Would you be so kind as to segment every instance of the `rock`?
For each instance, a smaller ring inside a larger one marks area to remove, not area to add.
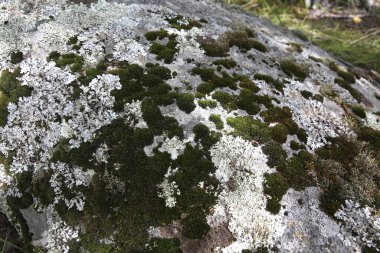
[[[46,1],[0,1],[0,60],[0,189],[23,239],[49,252],[216,252],[231,253],[254,252],[357,252],[364,248],[379,249],[378,234],[379,151],[380,92],[378,87],[343,63],[337,62],[325,52],[290,31],[276,27],[268,21],[213,0],[197,1],[72,1],[50,0]],[[350,220],[364,213],[370,222],[361,219],[356,223]],[[361,113],[363,119],[351,115],[353,108]]]

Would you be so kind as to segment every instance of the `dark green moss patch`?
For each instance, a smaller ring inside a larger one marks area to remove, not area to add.
[[[282,60],[280,64],[280,68],[281,68],[283,72],[289,76],[294,76],[300,79],[301,80],[305,80],[309,75],[309,70],[305,67],[303,67],[298,64],[295,61],[291,60]]]
[[[16,78],[20,77],[20,70],[16,69],[11,73],[7,68],[1,72],[0,81],[0,106],[1,104],[0,113],[0,126],[5,126],[7,122],[8,111],[7,108],[9,102],[16,103],[20,97],[30,96],[32,89],[25,85],[21,85],[20,81]]]
[[[271,135],[272,139],[280,143],[285,143],[287,139],[288,131],[288,129],[284,124],[280,123],[279,123],[274,126],[270,128]]]
[[[301,45],[297,43],[293,42],[291,42],[286,44],[290,47],[291,51],[296,51],[294,52],[302,53],[303,51],[303,49]]]
[[[239,87],[250,90],[255,93],[256,93],[261,90],[260,89],[248,76],[243,75],[239,75],[235,74],[234,77],[238,82],[239,80]]]
[[[255,79],[262,80],[271,85],[277,90],[283,93],[283,88],[285,87],[284,83],[280,81],[275,79],[272,77],[268,75],[262,74],[255,74],[254,77]]]
[[[279,212],[281,207],[280,202],[283,196],[287,191],[289,187],[286,180],[281,174],[277,173],[273,173],[271,174],[265,174],[264,193],[270,196],[270,198],[267,203],[266,209],[271,212],[271,213],[276,214]]]
[[[323,103],[324,99],[324,97],[323,96],[319,94],[314,94],[316,95],[313,95],[312,99],[313,99],[322,103]]]
[[[11,63],[16,64],[20,63],[23,60],[24,56],[22,52],[20,51],[14,51],[16,52],[12,52],[11,55]]]
[[[194,102],[194,97],[192,94],[188,93],[184,94],[179,94],[177,97],[177,105],[179,109],[187,113],[189,113],[193,111],[196,107],[195,103]]]
[[[159,29],[161,30],[147,32],[145,35],[145,36],[149,41],[153,41],[157,39],[163,40],[165,38],[169,37],[169,33],[165,30],[163,29]]]
[[[229,49],[229,47],[227,43],[220,42],[213,40],[204,40],[206,41],[201,41],[201,46],[207,56],[214,57],[226,57],[228,53]]]
[[[348,91],[356,100],[360,102],[363,98],[364,96],[359,91],[352,87],[350,83],[349,83],[343,79],[338,78],[334,80],[337,84]]]
[[[218,91],[217,91],[212,94],[212,98],[216,100],[227,110],[234,110],[238,109],[236,96],[230,94],[226,92]]]
[[[73,45],[78,43],[78,35],[77,35],[70,37],[68,42],[66,43],[69,45]]]
[[[222,120],[220,115],[215,114],[211,114],[209,118],[209,120],[213,122],[215,124],[216,128],[216,129],[220,130],[224,128],[224,124]]]
[[[188,18],[186,18],[181,15],[177,15],[176,17],[172,18],[168,18],[166,19],[172,27],[178,30],[182,30],[182,29],[186,30],[190,30],[194,27],[202,28],[202,24],[198,21]]]
[[[197,86],[197,92],[199,92],[203,94],[210,94],[216,87],[214,83],[202,83]]]
[[[260,115],[263,117],[266,122],[281,122],[289,118],[292,118],[292,114],[289,108],[287,107],[274,107],[267,110],[268,111],[263,111]]]
[[[269,141],[271,142],[266,143],[264,147],[263,148],[263,152],[268,156],[268,160],[267,162],[268,166],[273,167],[279,167],[284,166],[285,162],[286,164],[287,154],[285,150],[284,150],[280,144],[274,141]]]
[[[176,35],[169,35],[168,40],[168,42],[164,45],[154,41],[151,46],[149,50],[152,53],[157,55],[156,59],[158,60],[162,60],[166,63],[168,64],[172,62],[173,62],[175,54],[179,51],[176,47],[178,43],[176,41]],[[158,37],[159,39],[159,34]]]
[[[361,118],[365,119],[366,117],[366,112],[359,106],[352,106],[351,108],[353,113],[360,117]]]
[[[292,150],[306,149],[305,148],[305,146],[293,140],[290,142],[290,146]]]
[[[182,251],[180,248],[180,243],[179,239],[175,238],[168,239],[164,238],[153,238],[149,243],[149,248],[151,248],[151,250],[149,250],[149,252],[154,253],[182,253]]]
[[[254,115],[258,114],[261,110],[260,106],[255,102],[254,97],[254,96],[258,96],[249,90],[242,90],[239,96],[238,95],[237,105],[239,108],[240,109],[245,110],[248,114],[253,115]]]
[[[204,100],[199,100],[198,102],[199,106],[200,106],[205,109],[208,107],[209,108],[216,108],[217,106],[217,102],[213,100],[206,100],[202,99]]]
[[[259,51],[264,53],[268,51],[267,47],[263,44],[257,40],[250,37],[250,33],[245,30],[239,30],[241,31],[227,32],[226,35],[230,47],[236,46],[241,50],[245,50],[247,51],[253,48]]]
[[[231,117],[227,118],[227,123],[234,128],[234,134],[240,136],[245,139],[250,141],[252,140],[256,141],[260,143],[264,143],[270,140],[271,139],[271,135],[268,124],[264,123],[259,120],[255,120],[250,116],[242,116],[233,118]]]
[[[206,213],[201,209],[197,208],[193,210],[184,218],[183,223],[183,235],[190,239],[202,239],[203,235],[205,235],[210,229],[209,225],[207,223],[206,217]]]
[[[306,90],[302,90],[301,92],[300,90],[301,95],[306,99],[308,99],[313,96],[313,93],[310,92]]]
[[[227,58],[225,59],[220,59],[213,62],[214,65],[220,65],[228,69],[229,69],[233,68],[237,66],[237,64],[233,59]]]
[[[201,77],[202,81],[207,82],[211,81],[216,77],[214,69],[210,68],[206,68],[196,67],[192,69],[192,74],[199,75]]]

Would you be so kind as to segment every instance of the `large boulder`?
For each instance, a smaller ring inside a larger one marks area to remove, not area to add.
[[[1,207],[11,219],[29,250],[55,252],[323,252],[372,252],[380,249],[380,184],[380,123],[380,90],[372,83],[299,36],[275,26],[269,22],[217,1],[98,1],[0,1],[0,181]]]

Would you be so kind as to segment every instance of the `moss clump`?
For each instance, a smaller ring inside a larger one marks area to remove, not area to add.
[[[214,40],[208,40],[206,41],[202,41],[201,44],[202,49],[204,50],[206,55],[212,57],[226,57],[228,53],[229,50],[228,43],[218,42]]]
[[[166,20],[168,21],[172,28],[174,28],[178,30],[182,30],[182,29],[186,30],[190,30],[194,27],[202,28],[202,24],[198,21],[194,20],[190,18],[186,18],[181,15],[177,15],[176,17],[172,18],[167,18]]]
[[[192,94],[188,93],[184,94],[179,94],[176,99],[178,108],[183,111],[187,113],[191,113],[196,107],[195,103],[194,102],[194,97]]]
[[[270,128],[271,136],[273,140],[278,142],[281,143],[285,143],[287,139],[288,132],[288,128],[283,124],[281,123],[279,123],[274,126]]]
[[[165,30],[163,29],[159,29],[161,30],[147,32],[145,35],[145,36],[149,41],[153,41],[157,39],[162,40],[165,38],[169,37],[169,33]]]
[[[300,79],[301,80],[305,80],[309,75],[309,70],[305,67],[300,66],[300,65],[295,62],[291,60],[284,60],[280,62],[280,67],[284,73],[288,75],[289,76],[294,76]]]
[[[268,75],[262,74],[255,74],[254,77],[255,79],[262,80],[271,85],[277,90],[283,93],[283,89],[285,86],[282,81],[277,80],[272,77]]]
[[[284,166],[285,162],[286,164],[287,154],[286,152],[279,143],[274,141],[269,141],[271,142],[266,143],[264,147],[263,148],[263,152],[268,156],[268,160],[267,162],[268,166],[273,167],[279,167]]]
[[[290,50],[295,52],[302,53],[303,51],[302,46],[300,44],[293,42],[287,43],[288,47],[289,45]]]
[[[216,86],[222,88],[227,87],[233,90],[235,90],[237,89],[237,85],[234,79],[228,73],[224,72],[222,72],[222,77],[215,76],[213,80],[213,84],[214,82]]]
[[[250,33],[245,30],[242,30],[238,31],[230,32],[226,33],[226,36],[230,47],[236,46],[241,50],[249,50],[253,48],[259,51],[264,53],[268,51],[267,47],[263,44],[257,40],[250,37]]]
[[[306,90],[302,90],[301,92],[300,90],[301,95],[306,99],[308,99],[313,96],[313,93],[310,92]]]
[[[316,95],[313,95],[312,99],[313,99],[322,103],[323,103],[324,99],[324,97],[323,96],[319,94],[314,94]]]
[[[154,75],[160,78],[162,79],[160,80],[167,80],[171,78],[172,78],[170,69],[167,68],[163,66],[156,65],[148,69],[148,73],[152,75]]]
[[[369,127],[361,127],[358,132],[358,139],[362,141],[368,142],[370,144],[370,148],[377,152],[379,152],[380,150],[380,131],[374,129]]]
[[[236,96],[230,94],[226,92],[218,91],[217,91],[212,94],[212,98],[218,101],[223,107],[224,108],[228,110],[234,110],[238,109]]]
[[[287,107],[272,107],[274,108],[270,108],[266,111],[263,111],[263,112],[259,114],[264,118],[265,122],[281,122],[287,119],[292,118],[292,114],[289,108]]]
[[[24,56],[22,52],[20,51],[14,51],[16,52],[12,52],[11,55],[11,63],[16,64],[20,63],[23,59]]]
[[[292,150],[306,149],[305,148],[305,146],[293,140],[290,142],[290,146]]]
[[[201,77],[202,81],[207,82],[211,81],[216,77],[214,69],[210,68],[206,68],[196,67],[192,69],[192,74],[199,75]]]
[[[153,42],[149,50],[152,53],[157,55],[156,59],[159,60],[165,60],[163,61],[167,64],[173,62],[175,54],[179,51],[176,47],[178,43],[176,41],[176,36],[178,35],[169,35],[169,39],[165,46],[157,42]]]
[[[249,114],[251,115],[255,115],[258,114],[261,110],[260,106],[255,102],[253,97],[256,96],[256,95],[249,90],[243,90],[238,97],[237,104],[238,108],[244,110]]]
[[[78,43],[78,35],[77,35],[70,37],[68,42],[66,43],[69,45],[73,45]]]
[[[7,122],[8,111],[7,108],[9,102],[16,103],[20,97],[30,96],[32,89],[29,87],[21,84],[17,78],[21,76],[20,75],[19,69],[15,69],[14,72],[10,72],[7,68],[1,72],[0,81],[0,106],[1,104],[0,111],[0,126],[5,126]]]
[[[224,58],[226,59],[220,59],[213,62],[214,65],[218,65],[218,66],[220,65],[226,68],[226,69],[230,69],[236,67],[237,65],[236,61],[233,61],[235,60],[228,58]]]
[[[342,70],[335,62],[331,62],[330,61],[329,66],[330,69],[338,74],[338,76],[350,84],[356,83],[355,82],[355,76],[349,72]]]
[[[180,243],[179,239],[175,238],[168,239],[164,238],[153,238],[149,243],[149,247],[152,249],[148,252],[155,253],[182,253],[182,251],[180,248]]]
[[[190,239],[202,239],[203,235],[205,235],[210,229],[209,225],[207,224],[206,215],[204,211],[197,209],[195,209],[185,217],[182,223],[183,225],[183,235]]]
[[[205,108],[209,107],[207,108],[216,108],[217,106],[217,102],[213,100],[198,100],[198,105],[205,109]]]
[[[338,78],[334,80],[337,84],[348,91],[352,96],[354,98],[358,101],[360,102],[363,98],[363,95],[357,90],[350,85],[350,83],[349,83],[343,79]]]
[[[234,77],[238,82],[239,80],[239,87],[244,88],[242,89],[247,89],[255,93],[256,93],[261,90],[260,89],[249,77],[245,75],[241,75],[235,74]]]
[[[245,139],[250,141],[254,140],[260,143],[264,143],[270,140],[271,138],[270,132],[268,124],[264,123],[259,120],[255,120],[250,116],[241,116],[239,117],[231,117],[227,118],[227,124],[233,127],[234,129],[234,134],[240,136]]]
[[[359,106],[352,106],[352,109],[351,107],[352,112],[361,118],[365,119],[366,117],[366,112]]]
[[[197,141],[198,141],[205,138],[209,135],[210,131],[208,127],[205,125],[200,123],[200,124],[195,125],[193,129],[193,133],[195,134],[194,140]]]
[[[216,129],[220,130],[224,128],[224,124],[222,120],[220,115],[215,114],[211,114],[209,118],[209,120],[213,122],[215,124],[216,128]]]
[[[58,59],[61,55],[60,53],[56,51],[52,51],[52,53],[51,51],[48,57],[48,60],[54,60],[54,61]]]
[[[264,191],[264,193],[270,196],[270,198],[267,203],[266,209],[271,212],[271,213],[276,214],[279,212],[281,207],[280,202],[283,196],[287,191],[289,187],[289,186],[286,180],[281,174],[277,173],[273,173],[271,174],[265,174]]]
[[[199,92],[203,94],[210,94],[216,87],[214,83],[206,82],[208,83],[202,83],[197,86],[197,92]]]

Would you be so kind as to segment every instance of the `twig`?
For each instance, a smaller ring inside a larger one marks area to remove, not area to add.
[[[360,38],[353,41],[348,44],[351,45],[352,45],[357,43],[363,40],[380,34],[380,29],[376,28],[372,29],[369,29],[365,34],[365,35]]]

